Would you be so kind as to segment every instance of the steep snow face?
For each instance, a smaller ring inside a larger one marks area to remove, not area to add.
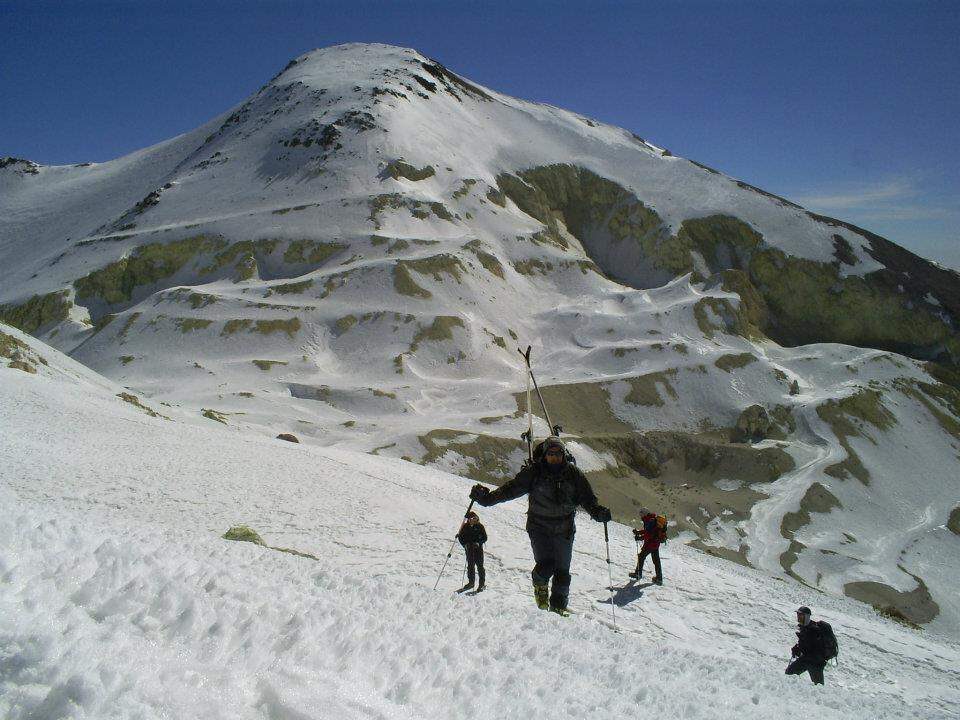
[[[376,45],[345,45],[304,54],[242,104],[197,130],[113,162],[85,167],[36,167],[20,161],[0,167],[0,317],[17,323],[118,384],[111,403],[124,391],[154,411],[265,437],[294,431],[305,443],[408,458],[480,479],[499,481],[518,469],[527,452],[517,437],[525,427],[516,395],[524,388],[518,346],[529,344],[555,420],[577,439],[586,468],[624,522],[650,501],[670,513],[683,537],[712,552],[834,592],[853,595],[947,632],[960,623],[952,582],[960,568],[952,525],[960,402],[915,360],[871,349],[869,339],[895,326],[894,348],[932,359],[956,346],[949,272],[915,301],[909,276],[880,268],[864,248],[875,242],[845,226],[821,222],[796,206],[668,153],[626,132],[559,109],[520,101],[472,84],[412,50]],[[766,337],[804,324],[812,337],[833,307],[846,343],[782,348]],[[729,442],[742,411],[761,404],[775,420],[759,445]],[[902,489],[920,467],[921,491]],[[744,268],[750,253],[764,262]],[[549,432],[538,416],[535,433]]]
[[[628,526],[611,523],[612,592],[600,526],[582,516],[575,544],[571,619],[536,610],[530,594],[530,558],[521,500],[485,510],[488,590],[474,597],[452,594],[461,581],[462,553],[457,549],[436,591],[432,590],[463,512],[470,480],[400,461],[261,438],[197,419],[150,417],[91,384],[79,384],[56,372],[73,364],[48,348],[49,376],[0,368],[0,555],[0,652],[6,660],[0,679],[0,714],[6,718],[53,717],[368,718],[583,717],[599,711],[627,717],[641,705],[669,717],[714,718],[719,711],[747,718],[953,718],[960,710],[956,671],[960,658],[956,638],[909,630],[850,600],[836,599],[670,542],[663,548],[665,586],[627,583],[635,550]],[[793,609],[803,603],[833,625],[841,646],[840,666],[827,668],[827,688],[782,675],[794,640]],[[272,547],[292,549],[317,559],[220,537],[229,527],[243,523],[253,528]]]

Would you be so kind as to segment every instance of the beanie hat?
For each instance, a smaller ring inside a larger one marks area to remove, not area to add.
[[[565,452],[566,450],[565,446],[563,442],[559,437],[551,435],[543,441],[543,448],[544,452],[552,448],[558,448]]]

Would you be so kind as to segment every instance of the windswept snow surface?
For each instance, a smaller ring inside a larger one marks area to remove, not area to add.
[[[907,629],[875,616],[865,605],[824,595],[671,543],[663,549],[666,586],[625,585],[635,549],[628,528],[611,525],[617,633],[613,626],[602,530],[581,517],[574,559],[572,619],[537,611],[531,601],[523,500],[481,511],[488,531],[488,591],[474,598],[452,594],[461,581],[462,555],[457,549],[436,592],[432,588],[465,506],[469,480],[393,459],[277,441],[219,425],[153,418],[115,398],[110,389],[64,374],[32,375],[0,367],[0,652],[0,718],[32,718],[541,718],[628,717],[648,707],[669,718],[956,718],[960,709],[960,648],[955,639]],[[841,644],[841,665],[828,671],[826,688],[782,675],[793,639],[793,609],[806,603],[834,626]],[[240,522],[254,527],[270,545],[312,553],[318,561],[219,537]]]

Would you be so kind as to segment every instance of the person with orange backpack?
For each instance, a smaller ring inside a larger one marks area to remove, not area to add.
[[[663,585],[661,561],[659,553],[660,544],[666,541],[666,516],[659,516],[646,508],[641,508],[642,527],[633,529],[636,542],[643,540],[643,544],[638,555],[637,569],[628,575],[632,578],[638,579],[642,577],[643,566],[647,557],[652,557],[656,574],[652,582],[658,585]]]

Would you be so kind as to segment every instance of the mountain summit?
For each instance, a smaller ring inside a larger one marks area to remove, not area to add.
[[[960,277],[866,231],[826,217],[662,149],[629,132],[553,107],[518,100],[477,85],[411,49],[351,43],[299,56],[244,103],[192,132],[108,163],[48,167],[13,158],[0,161],[0,320],[25,330],[150,401],[254,433],[294,432],[307,442],[391,455],[498,483],[522,464],[523,362],[515,348],[530,345],[551,413],[564,426],[578,460],[620,519],[631,522],[642,503],[664,508],[675,522],[674,533],[698,548],[947,630],[960,628],[960,602],[953,591],[959,529],[953,468],[960,451],[959,339]]]

